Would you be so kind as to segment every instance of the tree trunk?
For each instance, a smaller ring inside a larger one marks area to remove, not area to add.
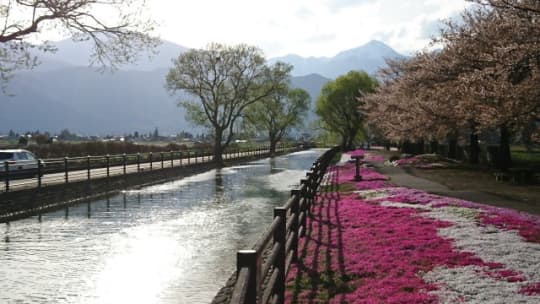
[[[471,132],[470,136],[469,147],[469,163],[474,164],[478,164],[479,162],[479,150],[480,152],[478,141],[478,136],[475,132]]]
[[[451,136],[448,140],[448,158],[455,159],[457,159],[457,137],[455,136]]]
[[[274,136],[270,135],[269,138],[270,144],[269,151],[270,157],[274,157],[275,155],[276,150],[276,146],[278,141]]]
[[[347,148],[348,140],[348,139],[346,135],[342,135],[341,146],[342,151],[344,152],[348,151],[348,146]]]
[[[511,165],[512,161],[511,162],[510,141],[510,133],[507,126],[503,124],[500,128],[500,138],[499,159],[499,163],[498,165],[499,169],[504,170],[508,169]]]
[[[353,150],[354,148],[353,144],[354,138],[355,137],[351,137],[348,139],[347,146],[347,150]]]
[[[413,150],[411,146],[411,145],[410,141],[406,140],[402,143],[402,147],[401,152],[405,154],[414,154],[412,150]]]
[[[439,153],[438,152],[438,141],[436,140],[432,140],[430,143],[430,153],[435,154]]]
[[[424,139],[420,139],[416,144],[415,154],[424,154],[425,152],[425,144]]]
[[[216,131],[215,138],[213,154],[213,161],[216,165],[216,166],[220,167],[224,166],[222,152],[223,154],[223,148],[221,144],[222,140],[222,132],[220,132]]]

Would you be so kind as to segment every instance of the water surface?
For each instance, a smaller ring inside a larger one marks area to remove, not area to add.
[[[234,269],[236,250],[250,248],[272,220],[273,207],[282,205],[316,158],[321,154],[322,150],[310,150],[272,159],[266,159],[239,166],[210,171],[180,180],[126,192],[113,197],[18,221],[0,226],[0,303],[209,303]]]

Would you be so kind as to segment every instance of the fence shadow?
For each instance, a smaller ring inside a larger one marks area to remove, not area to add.
[[[339,205],[341,197],[338,187],[339,168],[333,168],[328,171],[322,184],[325,185],[317,195],[308,223],[306,234],[299,248],[299,258],[296,266],[298,270],[292,286],[292,299],[291,303],[323,303],[338,297],[340,303],[345,303],[345,294],[351,291],[348,283],[352,279],[346,273],[343,249],[342,224],[339,209]]]

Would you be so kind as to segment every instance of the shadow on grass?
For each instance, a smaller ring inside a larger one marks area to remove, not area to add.
[[[346,273],[343,249],[342,228],[338,205],[340,200],[341,192],[349,192],[353,190],[348,184],[337,185],[339,171],[336,169],[328,172],[324,182],[325,186],[321,187],[309,218],[303,245],[300,249],[297,267],[298,271],[293,283],[289,285],[292,295],[291,303],[325,303],[339,296],[339,303],[345,303],[345,294],[354,291],[354,287],[349,283],[357,279]]]

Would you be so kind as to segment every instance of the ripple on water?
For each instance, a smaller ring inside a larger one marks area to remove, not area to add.
[[[292,186],[305,176],[305,171],[320,153],[309,152],[251,162],[246,165],[210,171],[180,180],[126,192],[113,197],[44,214],[40,223],[36,217],[0,226],[0,235],[4,241],[0,250],[0,303],[208,303],[235,268],[235,250],[249,248],[272,220],[272,207],[283,204]]]

